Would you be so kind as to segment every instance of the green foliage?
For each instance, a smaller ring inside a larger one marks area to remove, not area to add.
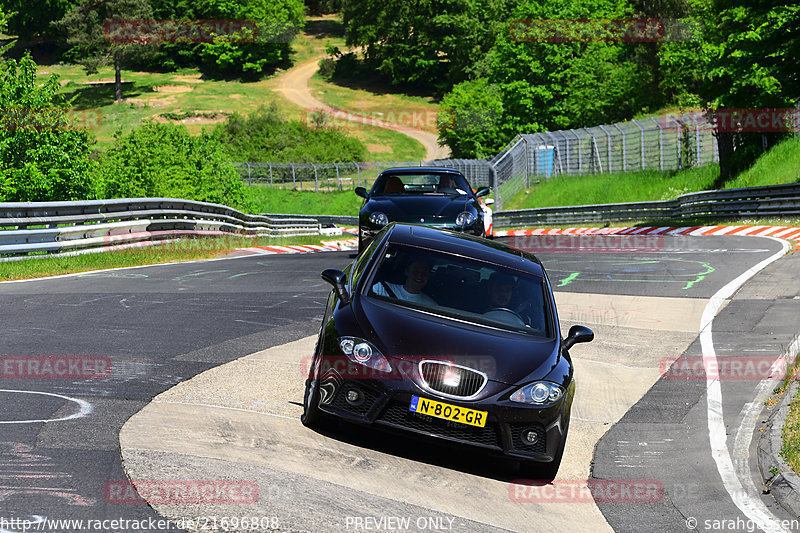
[[[303,27],[304,6],[301,0],[206,0],[192,1],[152,0],[155,16],[160,19],[222,20],[242,20],[255,21],[258,25],[258,35],[243,34],[235,36],[218,35],[212,43],[186,43],[164,44],[159,53],[155,55],[151,64],[170,69],[181,67],[199,67],[207,76],[220,77],[238,77],[257,78],[265,71],[287,61],[290,51],[290,43],[295,34]]]
[[[93,185],[90,178],[90,164],[89,159],[91,140],[87,132],[76,129],[68,114],[69,109],[58,96],[59,84],[57,77],[52,75],[44,84],[36,84],[36,65],[28,56],[18,62],[14,60],[5,61],[0,66],[0,107],[3,111],[0,121],[0,201],[36,201],[91,199],[93,192]]]
[[[152,19],[152,10],[148,0],[80,0],[55,26],[66,35],[67,42],[71,47],[67,55],[85,67],[87,74],[96,73],[100,66],[113,64],[116,72],[115,89],[115,101],[122,99],[120,70],[123,64],[135,56],[144,54],[146,50],[145,45],[117,42],[106,34],[107,26],[113,20],[131,20]]]
[[[0,11],[11,14],[8,18],[8,31],[26,41],[39,37],[54,37],[53,22],[59,20],[76,4],[77,0],[37,0],[33,3],[29,0],[0,0]]]
[[[369,64],[395,84],[416,83],[446,89],[475,71],[477,61],[491,46],[508,14],[509,0],[423,0],[412,2],[405,0],[350,0],[343,3],[342,12],[349,46],[366,46],[366,57]]]
[[[271,108],[262,107],[247,117],[237,114],[232,115],[226,122],[217,126],[212,134],[220,142],[231,159],[235,161],[308,162],[343,162],[364,161],[367,155],[366,149],[359,140],[347,136],[339,130],[327,128],[311,128],[299,121],[283,121],[274,104]]]
[[[183,125],[149,123],[124,136],[118,136],[114,144],[104,155],[97,170],[99,197],[107,198],[170,197],[217,203],[240,209],[245,207],[241,181],[236,171],[225,158],[217,141],[209,135],[191,136]]]
[[[472,157],[481,158],[490,157],[499,151],[506,143],[509,133],[504,131],[500,121],[504,114],[504,110],[501,91],[497,85],[491,85],[484,77],[475,80],[463,82],[455,86],[452,91],[445,96],[442,102],[442,109],[437,118],[440,142],[449,145],[453,158],[467,158]]]
[[[357,214],[363,199],[355,195],[352,190],[325,192],[287,190],[257,185],[245,186],[245,196],[252,207],[252,212],[260,213],[302,214],[317,215],[321,214],[338,215],[353,215]]]

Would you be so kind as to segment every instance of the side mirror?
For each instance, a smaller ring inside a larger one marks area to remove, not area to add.
[[[356,195],[366,199],[368,198],[368,194],[367,190],[363,187],[355,187],[354,191]]]
[[[490,198],[491,199],[487,199],[483,202],[487,205],[491,205],[495,203],[495,200]]]
[[[578,325],[573,325],[570,329],[567,337],[562,341],[562,350],[569,350],[575,343],[583,343],[592,341],[594,338],[594,334],[592,330],[584,326]]]
[[[490,188],[488,187],[483,187],[479,189],[475,193],[477,197],[487,196],[490,192]]]
[[[337,296],[342,303],[346,304],[350,302],[350,297],[345,286],[347,279],[346,273],[336,269],[326,269],[321,274],[322,279],[332,285]]]

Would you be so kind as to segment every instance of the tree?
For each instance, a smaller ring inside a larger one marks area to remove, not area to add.
[[[714,10],[709,17],[705,39],[715,55],[708,79],[702,88],[702,95],[714,109],[786,108],[795,106],[800,98],[800,80],[796,73],[796,60],[800,55],[800,4],[770,0],[714,0]],[[715,185],[719,186],[750,166],[762,151],[764,141],[771,138],[774,145],[785,133],[744,133],[732,131],[721,131],[717,134],[720,159],[720,178]]]
[[[111,63],[115,68],[115,102],[122,101],[122,92],[121,71],[123,63],[133,55],[142,53],[146,36],[141,36],[142,40],[137,44],[136,38],[123,41],[109,34],[109,27],[114,21],[137,20],[152,20],[152,11],[148,0],[81,0],[55,25],[67,35],[67,43],[72,46],[71,54],[86,70],[89,74],[97,72],[99,67]]]
[[[36,64],[27,56],[18,61],[14,60],[3,61],[0,65],[0,107],[3,111],[0,121],[0,201],[56,201],[86,199],[93,197],[94,192],[89,158],[92,141],[88,133],[76,128],[69,116],[69,108],[59,95],[59,78],[53,75],[41,85],[36,81]]]
[[[56,37],[52,23],[59,20],[76,4],[77,0],[37,0],[34,4],[29,0],[0,0],[0,9],[11,14],[8,18],[8,29],[10,33],[25,41],[41,38],[51,39]]]
[[[159,19],[224,20],[244,20],[254,22],[258,28],[254,34],[244,31],[235,35],[219,35],[210,42],[171,43],[163,45],[156,59],[160,65],[175,68],[181,66],[198,66],[207,75],[218,77],[236,77],[257,78],[269,69],[287,61],[291,52],[290,42],[304,24],[304,9],[302,0],[202,0],[192,1],[152,0],[154,15]]]
[[[488,51],[507,19],[510,0],[420,0],[413,2],[406,0],[344,0],[342,10],[348,45],[366,48],[365,59],[394,84],[416,83],[448,90],[453,84],[473,76],[480,67],[480,58]]]
[[[437,126],[439,133],[440,144],[449,146],[453,158],[483,158],[492,156],[503,147],[511,135],[508,131],[504,131],[502,120],[504,116],[504,111],[501,91],[497,85],[491,85],[487,79],[480,78],[457,84],[443,99],[440,112],[437,118]]]

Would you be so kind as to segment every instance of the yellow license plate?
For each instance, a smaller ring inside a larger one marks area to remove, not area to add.
[[[479,427],[485,427],[487,412],[474,410],[428,399],[413,396],[409,409],[410,411],[464,424]]]

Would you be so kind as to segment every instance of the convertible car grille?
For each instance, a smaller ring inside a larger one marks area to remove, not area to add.
[[[478,394],[484,387],[488,380],[486,374],[464,366],[435,361],[422,361],[419,366],[423,384],[430,390],[455,398],[471,398]]]
[[[454,422],[434,418],[409,411],[407,404],[396,401],[392,401],[382,415],[376,422],[420,432],[451,440],[455,440],[497,449],[502,449],[497,423],[488,422],[484,428],[475,428]]]

